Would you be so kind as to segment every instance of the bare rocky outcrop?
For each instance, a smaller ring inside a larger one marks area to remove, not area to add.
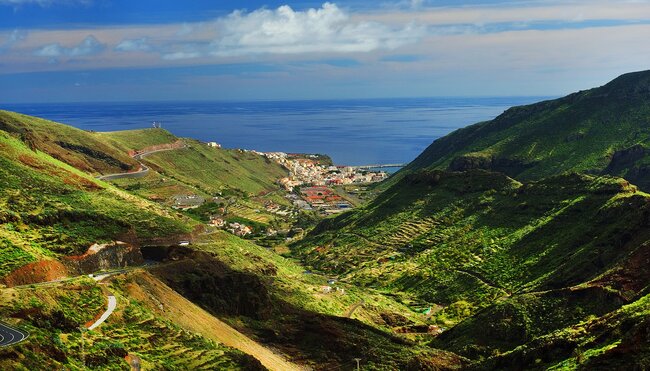
[[[101,270],[118,268],[143,264],[144,260],[141,252],[139,248],[123,242],[119,241],[107,244],[93,244],[84,255],[72,256],[64,258],[64,263],[70,271],[80,274],[85,274],[95,272]]]

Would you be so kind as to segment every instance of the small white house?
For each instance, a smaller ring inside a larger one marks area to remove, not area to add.
[[[206,144],[210,147],[219,148],[221,148],[221,145],[219,143],[215,142],[209,142]]]

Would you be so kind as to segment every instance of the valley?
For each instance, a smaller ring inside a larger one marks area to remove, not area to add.
[[[126,369],[136,360],[143,369],[346,370],[359,366],[363,370],[645,369],[650,363],[650,268],[650,208],[645,165],[649,147],[650,71],[622,75],[605,86],[532,105],[511,108],[493,120],[472,125],[436,140],[416,159],[391,177],[317,164],[313,157],[283,156],[220,147],[189,138],[179,138],[160,128],[100,133],[0,110],[0,369]],[[318,181],[304,177],[317,171]]]

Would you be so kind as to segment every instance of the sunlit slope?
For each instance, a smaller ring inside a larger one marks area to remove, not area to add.
[[[91,244],[125,238],[148,239],[189,233],[195,223],[177,217],[155,204],[120,190],[108,184],[98,181],[91,176],[40,151],[31,150],[25,143],[4,131],[0,132],[0,277],[27,262],[64,255],[75,254],[85,251]]]
[[[536,179],[569,171],[596,174],[609,174],[622,176],[644,189],[650,188],[650,70],[623,75],[601,87],[575,93],[562,98],[509,109],[495,119],[466,127],[434,141],[428,148],[399,174],[393,182],[405,174],[422,169],[446,169],[455,170],[484,169],[498,171],[520,180]]]
[[[83,130],[55,122],[17,113],[0,110],[0,130],[9,133],[22,140],[28,147],[47,153],[53,157],[69,164],[80,170],[91,173],[100,173],[104,174],[122,172],[137,169],[139,164],[129,156],[126,151],[112,143],[105,140],[97,133]]]
[[[197,141],[191,140],[186,140],[187,148],[171,151],[154,153],[146,157],[146,163],[162,175],[192,186],[208,194],[213,194],[230,190],[244,194],[253,195],[278,189],[277,180],[287,175],[287,171],[277,163],[255,153],[238,150],[228,150],[209,147]]]
[[[648,255],[650,198],[624,179],[573,174],[551,177],[536,182],[520,183],[502,174],[474,170],[465,173],[434,171],[408,175],[364,207],[323,222],[293,249],[308,265],[351,282],[382,289],[395,295],[408,294],[428,306],[438,305],[443,309],[432,315],[432,321],[442,326],[458,325],[445,333],[434,345],[480,360],[496,351],[508,351],[534,338],[586,320],[591,316],[602,316],[636,299],[649,289],[650,269],[635,262]]]

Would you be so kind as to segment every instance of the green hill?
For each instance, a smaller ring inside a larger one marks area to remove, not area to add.
[[[431,315],[430,324],[452,328],[434,340],[433,347],[450,350],[478,362],[515,349],[537,338],[607,314],[637,300],[650,291],[650,269],[638,265],[648,254],[650,197],[623,179],[572,174],[562,175],[523,184],[499,173],[474,170],[466,172],[431,171],[407,175],[367,206],[323,222],[292,248],[306,264],[349,283],[371,287],[397,297],[415,309],[437,308]],[[610,334],[615,341],[621,337]]]
[[[497,118],[461,129],[437,140],[414,161],[383,185],[384,192],[366,206],[321,222],[302,240],[294,244],[291,249],[309,266],[346,282],[379,290],[428,315],[428,323],[447,329],[430,340],[431,347],[450,351],[470,359],[469,369],[610,369],[615,365],[642,369],[650,364],[650,348],[644,337],[648,330],[650,273],[647,263],[650,252],[650,196],[639,189],[650,189],[649,163],[650,133],[650,71],[624,75],[602,87],[527,106],[511,108]]]
[[[607,174],[621,176],[644,189],[650,189],[650,95],[650,70],[620,76],[604,86],[572,94],[562,98],[509,109],[495,119],[466,127],[434,141],[424,152],[405,168],[397,178],[407,173],[423,169],[447,169],[457,171],[473,169],[482,169],[498,171],[520,180],[536,179],[569,171],[593,174]]]
[[[17,113],[0,110],[0,130],[18,137],[29,147],[34,150],[39,150],[80,170],[91,173],[99,173],[103,174],[123,172],[137,169],[139,165],[121,148],[110,142],[104,140],[100,134],[79,129],[73,127],[42,119]]]
[[[146,182],[160,182],[178,192],[212,193],[221,191],[252,205],[266,197],[283,198],[272,181],[285,170],[254,153],[210,148],[197,141],[183,140],[187,147],[154,154],[143,159],[153,169],[144,179],[120,179],[113,184],[94,177],[103,162],[92,162],[85,152],[67,152],[49,142],[53,140],[82,143],[98,140],[97,146],[115,155],[179,140],[162,129],[111,133],[89,133],[47,121],[6,112],[12,127],[0,133],[0,319],[29,332],[30,336],[25,342],[0,349],[0,369],[81,369],[85,366],[95,369],[125,369],[125,355],[137,356],[145,369],[262,369],[258,362],[279,351],[293,362],[317,369],[348,368],[360,354],[368,367],[396,369],[430,367],[458,368],[464,360],[450,352],[432,349],[390,332],[394,322],[422,326],[421,316],[387,296],[342,283],[329,293],[322,292],[329,277],[307,273],[296,261],[284,258],[267,249],[223,231],[208,231],[199,222],[158,202],[154,202],[138,195],[160,190]],[[165,256],[158,265],[126,268],[99,283],[67,266],[94,243],[106,243],[117,240],[129,242],[149,260]],[[97,318],[105,308],[107,290],[117,298],[117,309],[100,328],[80,335],[79,328]],[[220,332],[216,315],[232,326],[227,334]],[[188,247],[175,246],[179,239],[193,239],[195,244]],[[98,168],[71,166],[86,160]],[[255,352],[264,345],[274,348],[263,355]],[[114,171],[109,167],[102,167],[100,171]]]
[[[60,256],[83,253],[94,242],[107,242],[132,235],[141,240],[157,237],[172,236],[190,232],[193,224],[173,216],[166,210],[153,203],[131,195],[108,184],[96,180],[87,174],[42,152],[30,150],[25,143],[0,130],[0,277],[27,262]]]

